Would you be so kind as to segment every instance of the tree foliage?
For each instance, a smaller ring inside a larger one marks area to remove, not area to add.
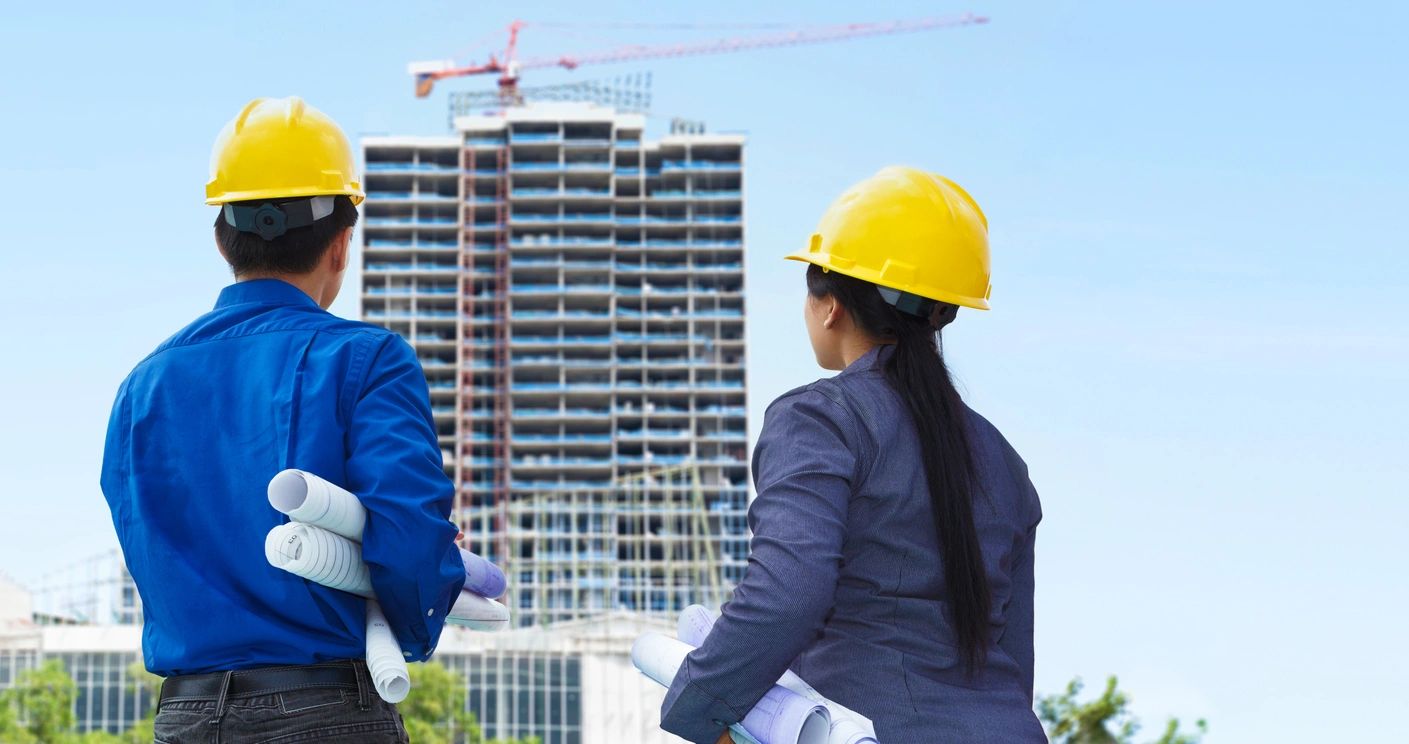
[[[1084,686],[1079,678],[1071,681],[1063,693],[1039,697],[1036,707],[1039,717],[1045,725],[1052,744],[1133,744],[1141,724],[1128,710],[1129,698],[1127,694],[1119,690],[1117,677],[1110,676],[1100,697],[1087,702],[1077,701]],[[1199,744],[1207,728],[1205,720],[1196,721],[1194,732],[1181,732],[1178,719],[1170,718],[1162,735],[1151,744]]]
[[[413,744],[537,744],[539,740],[535,736],[519,740],[486,740],[475,714],[465,709],[466,685],[464,679],[437,662],[433,662],[409,665],[412,689],[406,700],[398,705],[410,739]]]
[[[18,675],[14,685],[0,694],[1,707],[8,709],[5,715],[6,723],[10,728],[5,741],[17,744],[68,742],[72,737],[71,732],[75,725],[73,705],[76,694],[76,685],[59,660],[51,659],[36,667],[26,670]]]

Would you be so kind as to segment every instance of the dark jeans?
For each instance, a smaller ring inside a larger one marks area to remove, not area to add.
[[[155,721],[155,744],[294,744],[300,742],[332,741],[353,744],[410,744],[401,718],[394,705],[383,701],[377,694],[363,664],[359,662],[357,666],[358,686],[320,687],[245,696],[229,696],[222,702],[215,698],[172,698],[161,702]]]

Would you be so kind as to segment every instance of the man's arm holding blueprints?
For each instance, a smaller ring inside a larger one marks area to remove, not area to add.
[[[367,512],[361,555],[370,570],[371,582],[392,630],[401,642],[409,660],[418,661],[428,658],[439,639],[447,613],[466,581],[465,568],[454,540],[457,530],[448,520],[453,500],[453,485],[445,473],[430,408],[427,384],[411,347],[398,336],[388,336],[372,355],[360,396],[354,405],[347,438],[347,488],[359,497]]]

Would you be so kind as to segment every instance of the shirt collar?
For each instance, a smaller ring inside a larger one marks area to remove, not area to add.
[[[888,359],[894,350],[894,344],[877,344],[855,360],[841,371],[838,375],[845,375],[861,373],[872,369],[878,364]]]
[[[256,279],[236,283],[223,288],[214,309],[221,309],[240,304],[298,305],[303,304],[317,306],[316,302],[307,294],[293,285],[278,279]]]

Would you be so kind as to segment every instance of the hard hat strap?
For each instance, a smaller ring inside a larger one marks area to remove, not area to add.
[[[877,286],[878,292],[886,303],[905,313],[926,319],[937,332],[953,321],[957,314],[958,306],[886,287]]]
[[[266,202],[253,206],[246,204],[226,203],[223,208],[225,222],[240,231],[254,233],[267,241],[278,237],[290,230],[308,226],[334,212],[335,196],[317,196],[309,198],[282,202]]]
[[[938,301],[892,288],[877,286],[878,291],[885,302],[900,311],[909,314],[928,319],[931,315]]]

